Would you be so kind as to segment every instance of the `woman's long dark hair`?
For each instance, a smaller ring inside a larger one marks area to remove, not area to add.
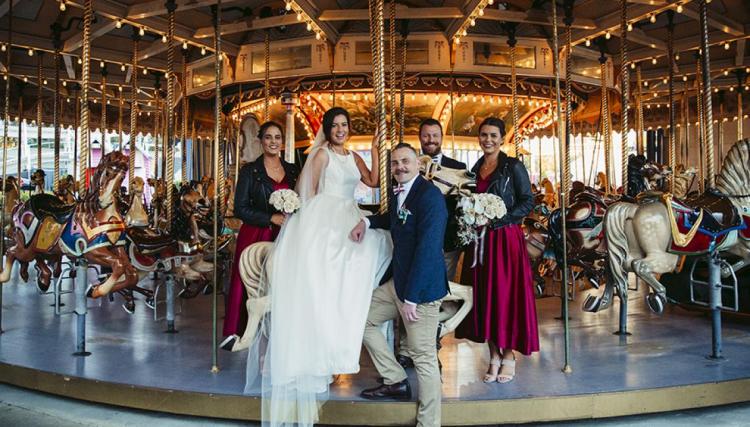
[[[335,117],[342,115],[346,117],[347,125],[351,123],[350,117],[348,111],[343,108],[339,107],[334,107],[325,112],[322,121],[322,126],[324,135],[327,141],[331,142],[331,133]]]

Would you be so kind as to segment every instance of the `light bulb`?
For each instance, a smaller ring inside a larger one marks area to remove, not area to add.
[[[470,24],[472,27],[476,25],[476,20],[473,18],[470,19]]]
[[[487,1],[488,5],[492,5],[494,4],[494,0],[489,0]]]
[[[677,13],[681,13],[683,12],[683,8],[682,4],[679,4],[676,9]]]
[[[122,72],[125,72],[126,68],[125,64],[121,64],[121,67],[120,68]]]
[[[116,19],[115,25],[117,29],[123,28],[122,27],[122,21],[118,19],[117,21]]]
[[[688,77],[686,76],[687,75],[683,76],[683,81],[686,82],[688,81]]]
[[[480,16],[484,16],[484,8],[479,8],[478,11],[478,15]]]
[[[123,88],[121,85],[118,85],[118,91],[122,92]]]
[[[606,31],[605,35],[605,39],[609,40],[611,38],[611,34],[609,30],[607,31]]]
[[[43,82],[44,85],[47,85],[48,84],[48,80],[46,79],[44,79]]]
[[[33,48],[32,50],[31,47],[28,51],[28,56],[33,56],[34,54]]]
[[[167,37],[166,35],[162,35],[162,43],[167,43]]]
[[[64,87],[67,86],[67,81],[63,80],[62,83],[62,84]]]
[[[201,55],[205,55],[206,53],[206,49],[207,48],[203,47],[201,49]]]
[[[307,31],[311,31],[312,27],[311,23],[309,22],[307,22],[306,27]]]
[[[79,65],[82,64],[82,59],[79,57],[77,61],[77,62]]]
[[[100,61],[100,68],[104,68],[105,67],[105,63],[104,61]]]
[[[321,36],[319,32],[316,32],[316,40],[320,40],[321,38]]]
[[[140,27],[139,31],[139,35],[142,36],[146,35],[145,34],[145,30],[144,27]]]
[[[2,51],[3,52],[5,52],[7,49],[6,44],[2,44],[2,46],[0,48]]]
[[[724,49],[727,50],[731,49],[730,48],[730,44],[731,43],[727,42],[724,45]]]
[[[725,75],[723,76],[728,76],[729,72],[728,70],[724,70],[723,74]]]
[[[663,79],[663,84],[667,84],[668,83],[668,79],[666,78]]]
[[[636,64],[635,63],[631,63],[630,65],[631,69],[635,69],[636,68]]]
[[[66,10],[66,6],[65,1],[61,1],[59,7],[60,11],[64,12]]]
[[[632,23],[628,23],[627,27],[627,31],[633,31],[633,25]]]
[[[297,19],[297,21],[302,21],[303,17],[302,12],[298,12],[296,17]]]
[[[188,49],[188,45],[187,41],[184,41],[182,45],[182,49],[186,50]]]
[[[678,61],[680,60],[680,56],[678,52],[675,56],[675,60]]]
[[[146,68],[143,69],[143,74],[146,75],[147,75],[148,69]]]
[[[651,23],[655,23],[657,19],[655,14],[651,14],[649,20]]]
[[[643,84],[647,87],[649,85],[648,80],[644,80]]]
[[[586,39],[585,41],[585,45],[588,47],[592,46],[591,45],[591,43],[590,39]]]
[[[25,76],[23,80],[24,82],[28,82],[28,77]]]
[[[290,11],[292,8],[291,2],[286,2],[285,9],[288,11]]]
[[[657,60],[655,56],[653,59],[652,57],[652,61],[651,61],[653,65],[656,65],[657,64]]]
[[[456,44],[460,44],[460,36],[459,38],[458,36],[454,38],[454,43]]]
[[[70,103],[71,101],[71,99],[69,98],[67,98],[67,103]]]

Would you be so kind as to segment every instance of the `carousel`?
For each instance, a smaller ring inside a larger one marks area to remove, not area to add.
[[[526,166],[534,192],[534,207],[522,225],[532,270],[541,351],[521,360],[518,376],[508,384],[482,382],[488,363],[487,346],[456,338],[454,332],[474,308],[474,290],[465,272],[473,267],[471,250],[465,250],[441,307],[437,341],[442,369],[442,424],[481,425],[600,418],[722,405],[750,400],[750,143],[746,136],[750,63],[745,47],[750,34],[750,4],[743,0],[519,0],[415,1],[47,0],[31,2],[0,1],[0,48],[3,196],[0,223],[0,381],[74,399],[176,414],[260,421],[262,396],[245,391],[249,341],[270,311],[265,268],[273,243],[239,246],[240,219],[234,205],[240,169],[260,156],[259,127],[270,119],[283,127],[283,160],[302,168],[327,110],[339,106],[350,112],[348,148],[380,175],[376,189],[360,184],[354,195],[363,212],[389,209],[389,148],[405,142],[420,150],[420,122],[434,118],[443,130],[442,152],[470,167],[483,155],[478,142],[479,123],[490,116],[504,120],[507,130],[501,150]],[[368,401],[359,394],[380,376],[364,350],[359,373],[336,378],[319,416],[323,425],[414,425],[417,401]],[[437,164],[420,157],[422,175],[455,201],[470,195],[477,175]],[[231,269],[239,271],[243,288],[242,327],[230,341],[221,328],[229,309]],[[385,332],[395,352],[399,345],[397,323]]]

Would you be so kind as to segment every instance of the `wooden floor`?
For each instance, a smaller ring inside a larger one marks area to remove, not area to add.
[[[631,296],[629,326],[632,336],[616,337],[617,309],[597,314],[580,312],[580,301],[571,303],[571,374],[563,374],[563,334],[559,298],[538,299],[541,352],[519,360],[516,380],[509,384],[485,384],[480,380],[488,365],[487,347],[447,337],[439,354],[443,367],[444,423],[457,425],[559,420],[602,417],[688,408],[750,400],[750,325],[724,321],[724,362],[716,362],[704,358],[710,351],[710,323],[704,314],[670,306],[662,317],[649,313],[641,295]],[[202,296],[185,301],[177,321],[178,334],[165,334],[165,322],[154,322],[152,313],[140,300],[134,315],[127,314],[120,306],[120,301],[91,300],[87,322],[87,348],[93,355],[84,358],[71,355],[75,349],[75,315],[54,315],[51,295],[39,295],[34,286],[13,281],[3,287],[2,316],[3,333],[0,337],[0,381],[77,398],[131,407],[224,418],[259,419],[259,402],[256,396],[243,396],[246,354],[220,351],[220,372],[211,373],[211,336],[210,297]],[[377,375],[367,355],[362,357],[360,374],[342,377],[331,389],[331,396],[322,413],[322,422],[332,424],[409,424],[413,419],[416,404],[391,402],[375,403],[358,398],[361,389],[374,385]],[[72,294],[63,297],[67,309],[73,308]],[[413,387],[417,386],[414,372],[410,372]]]

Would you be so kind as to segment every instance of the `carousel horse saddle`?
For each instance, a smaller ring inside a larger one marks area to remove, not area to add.
[[[144,254],[150,254],[157,253],[169,247],[176,245],[176,240],[171,236],[163,234],[154,234],[145,229],[132,227],[127,229],[128,236],[134,245],[135,244],[139,251]]]
[[[32,196],[29,200],[30,207],[35,216],[39,218],[51,217],[57,222],[61,224],[65,223],[70,217],[75,210],[77,204],[67,204],[60,200],[57,196],[50,194],[43,193]]]
[[[703,212],[702,218],[699,225],[700,229],[716,234],[721,234],[742,225],[742,219],[737,210],[731,202],[729,198],[710,190],[694,198],[686,200],[673,199],[673,206],[684,212],[692,212],[692,215],[688,215],[687,219],[691,221],[697,220],[701,211]]]

